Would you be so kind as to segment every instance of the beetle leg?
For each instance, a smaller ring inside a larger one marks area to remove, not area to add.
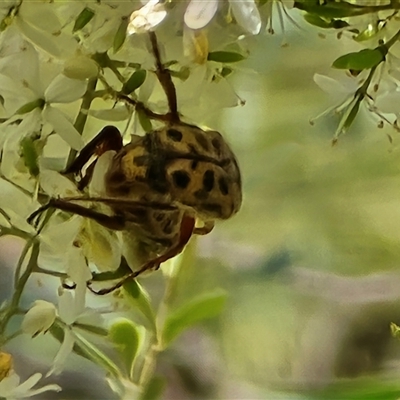
[[[160,52],[157,39],[156,33],[150,30],[149,35],[152,49],[153,53],[156,63],[156,74],[159,81],[166,95],[168,103],[170,114],[169,112],[171,122],[179,122],[180,120],[177,105],[177,99],[176,90],[169,70],[165,68],[161,60]]]
[[[89,161],[91,157],[95,155],[99,156],[105,152],[109,150],[114,150],[119,151],[123,147],[122,138],[120,131],[115,127],[110,125],[105,127],[82,149],[79,154],[75,159],[61,174],[71,174],[69,173],[77,174],[85,165]]]
[[[52,208],[73,213],[81,216],[95,220],[96,222],[105,227],[114,230],[123,230],[125,227],[125,218],[121,215],[115,215],[111,216],[86,207],[76,204],[72,202],[61,199],[51,199],[48,203],[41,207],[29,216],[28,223],[32,223],[36,217],[45,211]]]
[[[93,293],[99,295],[103,295],[108,294],[123,286],[124,283],[128,281],[137,277],[144,272],[151,269],[158,269],[161,264],[166,261],[181,253],[193,234],[195,223],[195,219],[188,216],[184,216],[181,225],[179,242],[165,253],[155,259],[151,260],[143,265],[140,269],[131,273],[127,275],[113,286],[108,288],[101,289],[97,291],[92,288],[89,282],[88,289]]]

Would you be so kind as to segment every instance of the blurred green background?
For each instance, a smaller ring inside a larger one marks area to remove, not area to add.
[[[211,234],[192,243],[187,251],[197,253],[196,261],[183,266],[175,301],[180,305],[194,294],[221,286],[229,292],[228,306],[220,317],[186,333],[159,360],[158,372],[169,379],[164,399],[396,399],[400,397],[400,343],[391,337],[389,325],[391,321],[400,323],[400,277],[399,268],[400,242],[400,159],[398,134],[389,128],[380,129],[367,113],[361,112],[350,132],[333,148],[330,141],[340,119],[332,115],[311,126],[308,120],[332,105],[332,99],[320,90],[312,80],[315,73],[327,74],[334,59],[346,51],[346,41],[338,41],[334,35],[321,38],[315,28],[297,29],[286,32],[287,47],[281,47],[282,35],[252,38],[256,47],[249,60],[242,63],[232,82],[239,96],[247,101],[245,106],[229,109],[208,125],[221,131],[236,153],[243,173],[244,201],[242,210],[231,220],[218,224]],[[96,388],[92,383],[102,381],[101,372],[76,357],[70,366],[75,372],[64,375],[66,391],[51,398],[113,398],[104,383]],[[141,280],[155,299],[162,284],[161,273]],[[46,351],[50,363],[57,347],[55,341]],[[37,347],[42,350],[46,339],[37,338]],[[37,362],[30,355],[19,365]],[[22,340],[15,342],[15,350],[24,345]],[[393,137],[393,144],[388,140],[387,133]],[[4,258],[7,246],[2,246]]]

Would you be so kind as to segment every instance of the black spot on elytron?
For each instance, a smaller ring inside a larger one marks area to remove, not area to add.
[[[213,138],[212,140],[212,144],[215,150],[216,150],[219,155],[221,151],[221,141],[217,138]]]
[[[199,200],[206,200],[208,198],[208,194],[204,189],[200,189],[194,192],[194,196]]]
[[[172,128],[167,130],[167,137],[176,142],[180,142],[182,139],[182,134],[179,130],[173,129]]]
[[[160,193],[166,193],[168,190],[168,186],[165,175],[164,165],[161,163],[154,163],[146,170],[146,179],[152,189]]]
[[[203,187],[207,192],[211,192],[214,186],[214,173],[212,170],[208,170],[204,173],[203,178]]]
[[[197,166],[198,166],[198,162],[197,160],[193,160],[191,163],[191,168],[193,171],[196,170]]]
[[[202,208],[205,210],[210,212],[214,214],[214,216],[221,216],[222,214],[222,208],[219,204],[211,203],[204,203],[206,204],[202,204]]]
[[[209,143],[207,139],[204,134],[195,132],[197,133],[194,133],[195,138],[197,142],[204,150],[208,151],[209,149]]]
[[[220,177],[218,181],[218,183],[220,191],[223,195],[227,195],[229,191],[229,188],[227,183],[224,177]]]
[[[182,189],[184,189],[189,185],[190,181],[190,176],[186,173],[188,172],[181,170],[177,170],[179,171],[174,171],[172,174],[173,181],[175,185],[176,186]]]
[[[137,166],[142,166],[147,165],[149,160],[149,156],[145,155],[140,155],[142,156],[137,156],[133,158],[133,164]]]

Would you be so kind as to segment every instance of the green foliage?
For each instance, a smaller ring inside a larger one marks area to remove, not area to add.
[[[128,18],[123,18],[119,26],[114,38],[113,45],[113,49],[114,53],[118,52],[118,51],[122,46],[124,43],[126,39],[127,31],[128,24],[129,22]]]
[[[339,399],[354,400],[397,400],[400,395],[400,386],[392,383],[387,383],[381,380],[367,379],[359,379],[350,385],[348,380],[339,381],[338,383],[331,386],[320,393],[311,393],[308,398],[312,400],[335,400]]]
[[[118,367],[100,350],[81,335],[76,332],[74,334],[75,339],[73,347],[73,351],[74,353],[83,357],[102,367],[114,376],[119,377],[121,374]],[[63,328],[61,324],[55,323],[51,327],[49,331],[53,337],[61,343],[65,340],[64,336],[65,336]]]
[[[131,321],[127,319],[123,318],[116,321],[112,324],[109,330],[109,338],[114,344],[114,346],[119,353],[123,361],[127,371],[131,371],[138,352],[140,340],[140,334],[138,330],[136,325]]]
[[[333,63],[332,67],[339,69],[345,69],[357,71],[361,71],[366,69],[370,69],[375,67],[385,59],[385,54],[379,49],[363,49],[362,51],[347,54],[340,57],[336,59]]]
[[[30,137],[26,137],[20,142],[21,153],[23,160],[31,175],[36,177],[39,173],[38,158],[38,154],[37,150],[35,146],[35,141]]]
[[[148,294],[139,283],[137,280],[130,280],[125,282],[123,286],[123,291],[129,303],[131,303],[133,307],[138,309],[146,318],[149,323],[151,328],[154,332],[156,331],[155,318],[155,314]]]
[[[80,30],[86,26],[91,20],[94,17],[95,13],[91,9],[86,7],[82,11],[78,16],[75,21],[75,23],[73,28],[73,32]]]
[[[166,346],[176,338],[181,333],[193,325],[203,320],[217,316],[222,310],[225,304],[227,298],[227,294],[220,290],[218,290],[213,292],[204,294],[191,300],[170,314],[166,319],[162,335],[164,347]]]
[[[213,52],[209,52],[207,60],[212,61],[224,63],[229,63],[238,62],[244,60],[245,58],[242,54],[234,52],[222,51],[217,51]]]
[[[146,78],[147,74],[146,70],[141,69],[136,71],[135,71],[126,82],[123,86],[121,90],[123,94],[129,95],[130,94],[140,87],[144,82]]]
[[[298,8],[321,17],[328,18],[342,18],[363,15],[368,13],[372,11],[373,7],[370,8],[357,5],[350,4],[346,2],[328,2],[320,3],[314,2],[307,0],[298,1],[294,4]],[[376,9],[378,10],[378,6]]]
[[[137,111],[139,119],[140,124],[144,131],[146,132],[150,132],[153,128],[152,123],[150,119],[143,110],[139,109]]]
[[[28,103],[27,103],[19,108],[15,113],[18,114],[25,114],[30,112],[37,108],[43,108],[45,104],[45,103],[44,99],[37,99]]]

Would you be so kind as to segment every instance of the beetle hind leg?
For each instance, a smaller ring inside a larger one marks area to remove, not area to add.
[[[179,241],[176,245],[160,256],[146,263],[138,270],[131,273],[127,275],[114,285],[108,288],[101,289],[97,291],[93,289],[89,282],[88,287],[91,292],[98,295],[105,295],[110,293],[120,288],[128,281],[137,277],[146,271],[153,269],[157,270],[162,263],[172,258],[181,253],[193,234],[195,225],[195,221],[193,217],[184,216],[181,225],[180,232]]]

